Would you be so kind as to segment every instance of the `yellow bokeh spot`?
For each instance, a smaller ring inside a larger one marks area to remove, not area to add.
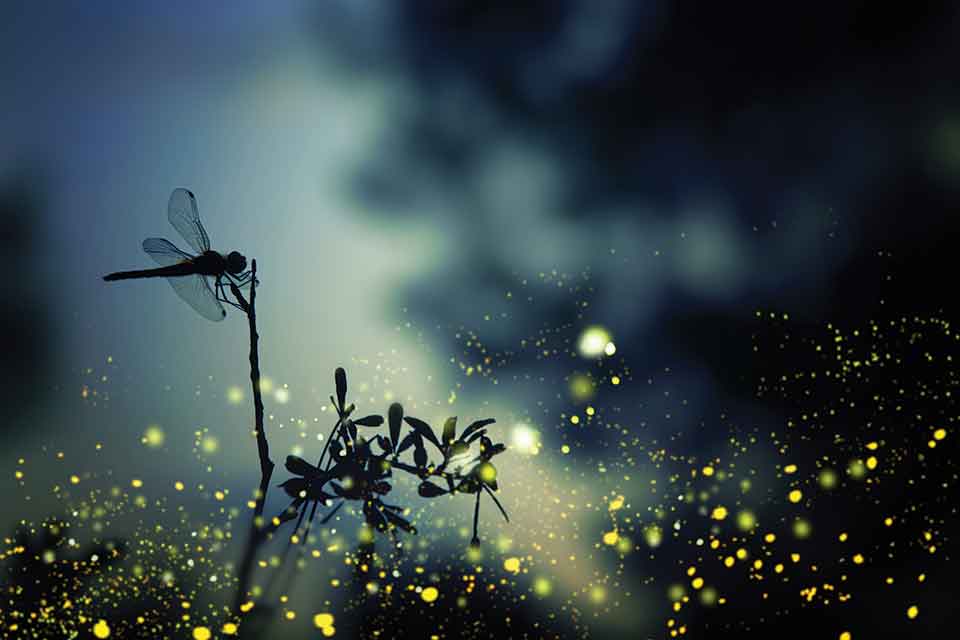
[[[615,531],[611,531],[603,534],[602,540],[604,544],[609,545],[615,545],[619,538],[619,534]]]
[[[915,605],[911,605],[907,611],[907,615],[909,619],[913,619],[917,617],[919,613],[919,608]]]
[[[569,380],[569,392],[572,398],[576,402],[584,402],[592,398],[595,394],[595,386],[593,381],[589,376],[582,374],[573,374]]]
[[[537,577],[533,584],[533,588],[536,595],[540,597],[545,597],[550,595],[552,591],[552,584],[549,579],[542,577]]]
[[[489,462],[483,462],[478,469],[478,475],[483,482],[489,484],[493,483],[497,477],[497,471],[494,465]]]
[[[787,474],[792,474],[796,472],[797,470],[797,465],[793,464],[789,464],[784,468],[784,472]]]
[[[141,440],[142,443],[152,448],[157,448],[163,446],[165,439],[165,434],[162,428],[159,425],[153,424],[147,427]]]
[[[578,350],[583,357],[590,358],[598,357],[605,354],[605,350],[611,341],[611,337],[609,333],[605,328],[596,325],[585,328],[581,334],[578,343]]]
[[[662,529],[657,526],[649,526],[644,531],[644,538],[648,546],[652,548],[656,548],[662,543],[663,537]]]
[[[839,640],[852,640],[852,634],[848,631],[843,631],[839,636]]]
[[[788,494],[788,498],[791,503],[797,503],[801,501],[803,496],[802,492],[798,489],[794,489]]]
[[[431,586],[423,589],[420,594],[423,601],[429,603],[436,601],[439,595],[439,590],[435,587]]]
[[[100,620],[93,626],[93,633],[95,637],[101,639],[105,639],[109,637],[111,632],[108,623],[104,620]]]
[[[615,375],[611,377],[611,384],[615,386],[620,384],[621,380],[619,376]]]
[[[212,636],[211,632],[208,628],[201,626],[193,628],[192,637],[196,640],[209,640]]]
[[[610,511],[614,511],[618,510],[622,508],[624,503],[624,496],[619,496],[609,502],[608,509]]]
[[[314,625],[318,628],[321,629],[328,627],[332,627],[334,623],[334,616],[329,613],[317,613],[313,618]]]
[[[244,394],[242,389],[238,386],[230,386],[226,392],[226,396],[228,403],[235,405],[242,403],[244,399]],[[261,380],[261,391],[263,386]]]
[[[518,573],[520,569],[520,559],[516,557],[511,557],[506,559],[505,558],[503,565],[505,570],[512,573]]]
[[[737,518],[737,526],[743,531],[751,531],[756,525],[756,517],[750,510],[745,510],[738,513]]]
[[[709,477],[714,475],[714,468],[711,466],[705,466],[702,470],[703,475]]]
[[[714,508],[711,514],[711,518],[718,520],[724,520],[727,516],[727,509],[722,506]]]
[[[201,448],[204,453],[211,454],[216,453],[219,449],[219,442],[217,438],[211,435],[208,435],[201,440]]]
[[[236,635],[238,630],[238,626],[234,623],[225,623],[222,628],[222,633],[225,635]]]
[[[703,587],[704,581],[702,577],[697,577],[692,580],[691,585],[694,589],[699,589]]]
[[[873,470],[878,466],[878,461],[876,457],[870,456],[866,461],[866,466],[869,470]]]
[[[946,428],[939,428],[934,431],[933,436],[935,440],[942,440],[946,437],[947,433]]]

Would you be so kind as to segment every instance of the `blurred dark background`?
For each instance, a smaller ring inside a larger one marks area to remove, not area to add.
[[[606,326],[637,381],[657,376],[657,384],[619,395],[600,389],[592,401],[661,439],[686,430],[693,457],[715,454],[729,437],[717,416],[733,413],[745,424],[781,419],[788,408],[754,396],[757,376],[794,365],[750,356],[759,310],[788,314],[796,333],[920,314],[955,319],[953,217],[960,199],[960,92],[955,69],[960,52],[957,3],[726,3],[629,0],[500,2],[344,1],[318,3],[164,4],[115,2],[6,4],[0,15],[0,67],[8,92],[0,113],[0,214],[7,276],[2,285],[4,424],[11,462],[22,449],[93,423],[102,437],[132,430],[131,447],[146,421],[161,418],[171,436],[215,421],[222,408],[177,407],[159,390],[244,381],[226,345],[243,343],[243,327],[183,329],[190,312],[166,291],[106,289],[98,275],[138,264],[141,237],[170,234],[162,209],[171,188],[186,185],[196,192],[213,243],[244,247],[268,266],[264,325],[286,328],[268,343],[274,375],[305,393],[339,363],[399,348],[402,354],[421,353],[394,330],[408,321],[425,332],[432,352],[412,357],[405,395],[445,400],[448,386],[473,403],[495,392],[485,379],[463,378],[448,361],[468,358],[460,333],[476,330],[496,363],[497,404],[536,424],[548,450],[569,441],[591,465],[610,455],[603,439],[559,432],[565,415],[582,405],[566,392],[571,374],[596,368],[519,345],[557,331],[559,344],[589,323]],[[86,417],[75,415],[78,391],[108,355],[125,368],[110,373],[112,411]],[[836,636],[829,618],[801,610],[780,618],[774,605],[750,627],[762,637],[802,625]],[[678,567],[665,561],[629,565],[638,583],[653,576],[658,599]],[[853,615],[864,638],[906,633],[886,622],[871,623],[869,606]],[[744,635],[740,608],[712,613],[709,624]],[[536,634],[519,605],[510,632]],[[927,618],[910,628],[936,632],[946,618]],[[873,608],[888,606],[883,594],[866,588]],[[245,450],[223,461],[230,469],[249,457]],[[197,345],[215,355],[197,364]]]

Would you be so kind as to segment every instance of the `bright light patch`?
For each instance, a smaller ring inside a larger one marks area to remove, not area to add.
[[[241,404],[244,400],[244,394],[242,388],[238,386],[230,386],[226,392],[226,397],[229,404],[236,405]]]
[[[153,424],[148,426],[145,431],[141,440],[142,443],[152,448],[159,448],[164,444],[165,438],[165,434],[162,428],[158,425]]]
[[[605,354],[608,344],[612,346],[611,337],[608,331],[604,328],[600,326],[589,326],[581,333],[578,344],[578,350],[583,357],[590,358],[595,358]],[[614,352],[616,347],[613,347]]]
[[[277,388],[274,393],[274,397],[276,401],[280,404],[285,404],[289,401],[290,397],[289,389],[285,387]]]
[[[512,449],[524,455],[538,455],[541,446],[540,437],[538,431],[526,424],[521,423],[514,426],[511,436]]]

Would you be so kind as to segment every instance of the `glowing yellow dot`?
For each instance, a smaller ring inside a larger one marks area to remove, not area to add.
[[[611,383],[615,386],[620,384],[621,380],[619,376],[614,375],[611,379]]]
[[[317,613],[313,618],[314,625],[318,628],[322,629],[328,627],[332,627],[334,623],[334,616],[329,613]]]
[[[946,436],[947,432],[945,428],[940,428],[935,430],[933,436],[935,440],[943,440]]]
[[[436,601],[439,595],[439,590],[435,587],[431,586],[423,589],[420,594],[423,601],[429,603]]]
[[[321,631],[324,637],[332,637],[335,633],[335,627],[331,625],[332,626],[323,627]]]
[[[143,485],[143,481],[139,479],[133,479],[131,482],[131,486],[135,488],[141,488]]]
[[[212,636],[211,632],[207,627],[200,626],[193,629],[192,637],[196,640],[209,640]]]
[[[741,548],[736,551],[736,556],[738,559],[743,560],[747,558],[748,554],[747,550],[743,548]]]
[[[705,466],[702,470],[703,475],[709,477],[714,475],[714,468],[711,466]]]
[[[913,619],[917,617],[919,613],[919,608],[915,605],[911,605],[907,611],[907,615],[909,619]]]
[[[238,626],[234,623],[225,623],[222,628],[222,633],[226,635],[236,635],[238,630]]]
[[[735,563],[735,559],[731,556],[727,556],[724,560],[724,565],[728,568],[732,567]]]
[[[797,465],[793,464],[789,464],[784,468],[784,472],[787,474],[792,474],[796,472],[797,470]]]
[[[511,557],[506,559],[505,558],[503,565],[505,570],[512,573],[518,573],[520,569],[520,559],[516,557]]]
[[[201,444],[201,448],[204,453],[211,454],[216,453],[219,449],[219,441],[215,436],[209,435],[202,439]]]
[[[292,610],[289,610],[285,612],[285,618],[288,620],[294,620],[296,617],[296,612]]]
[[[839,636],[839,640],[852,640],[852,634],[848,631],[843,631]]]
[[[549,596],[552,591],[552,584],[547,578],[539,577],[534,580],[533,587],[536,596],[543,597]]]
[[[871,455],[866,461],[866,465],[868,469],[872,470],[876,468],[878,464],[877,458]]]
[[[164,445],[165,438],[165,434],[162,428],[158,425],[153,424],[147,427],[141,439],[142,443],[152,448],[158,448]]]
[[[765,542],[768,543],[773,543],[776,539],[776,535],[773,533],[767,533],[764,537]]]
[[[617,543],[619,536],[616,531],[611,531],[603,534],[602,540],[604,544],[609,545],[613,545]]]
[[[580,420],[579,416],[577,415],[572,415],[570,418],[570,422],[573,424],[579,424]]]
[[[75,485],[79,483],[80,482],[80,478],[76,475],[71,475],[70,478],[70,482]]]
[[[789,501],[793,503],[797,503],[801,501],[802,497],[802,492],[798,489],[793,489],[788,495]]]
[[[109,637],[111,632],[109,626],[105,620],[100,620],[93,626],[93,633],[95,637],[101,639],[105,639]]]
[[[693,588],[698,590],[703,587],[704,581],[702,577],[701,577],[697,577],[692,580],[691,585]]]
[[[185,487],[184,483],[180,481],[176,481],[174,484],[175,489],[178,491],[183,491]]]
[[[716,520],[724,520],[727,515],[727,509],[722,506],[714,508],[711,514],[711,517]]]
[[[751,531],[756,525],[756,517],[750,510],[744,510],[737,514],[737,526],[743,531]]]
[[[607,344],[611,342],[611,337],[609,333],[605,328],[598,326],[591,326],[586,328],[580,336],[578,346],[581,355],[588,358],[597,357],[604,354]]]
[[[244,394],[242,389],[238,386],[230,386],[226,392],[227,402],[235,405],[243,402]],[[261,391],[263,391],[263,385],[261,380]]]
[[[479,477],[484,483],[491,484],[497,479],[497,471],[494,465],[489,462],[485,462],[480,465],[478,471]]]
[[[857,554],[853,556],[853,562],[856,564],[863,564],[864,560],[864,558],[862,554]]]
[[[561,446],[561,452],[564,454],[569,454],[571,449],[568,445],[565,444]]]

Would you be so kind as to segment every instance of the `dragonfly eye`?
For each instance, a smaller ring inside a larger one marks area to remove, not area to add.
[[[246,270],[247,262],[246,258],[238,252],[232,250],[227,257],[227,268],[230,273],[237,274],[241,273]]]

